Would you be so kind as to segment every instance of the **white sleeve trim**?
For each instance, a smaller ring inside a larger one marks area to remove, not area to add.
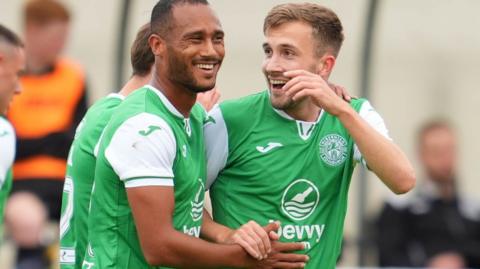
[[[14,159],[15,155],[15,133],[13,128],[9,122],[2,118],[0,118],[0,147],[1,151],[0,158],[0,190],[5,181],[7,172],[13,164]]]
[[[139,179],[130,180],[125,182],[125,187],[128,188],[140,187],[151,186],[166,186],[170,187],[174,186],[174,183],[173,178],[165,179],[167,178],[137,178]]]
[[[126,181],[133,178],[173,178],[173,165],[176,155],[176,141],[172,130],[166,121],[159,116],[147,113],[142,113],[128,119],[117,128],[105,150],[105,157],[121,180]]]
[[[220,107],[216,104],[209,113],[208,117],[204,126],[205,144],[207,156],[207,174],[206,189],[209,189],[216,179],[220,171],[226,166],[228,155],[228,131]]]
[[[365,101],[362,105],[359,112],[360,117],[361,117],[372,127],[379,133],[383,136],[389,140],[392,140],[389,135],[389,133],[383,119],[380,115],[372,106],[369,101]],[[366,167],[366,162],[363,157],[356,143],[354,145],[354,161],[360,162]]]

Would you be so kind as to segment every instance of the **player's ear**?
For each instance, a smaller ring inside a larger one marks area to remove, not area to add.
[[[153,33],[154,34],[151,34],[148,40],[149,44],[153,54],[156,56],[161,56],[165,54],[166,48],[166,43],[164,39],[157,34]]]
[[[336,58],[332,55],[328,53],[327,53],[323,55],[319,61],[319,63],[317,66],[317,74],[321,76],[321,77],[328,78],[336,62]]]

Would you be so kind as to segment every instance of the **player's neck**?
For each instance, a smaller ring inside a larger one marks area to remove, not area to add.
[[[27,52],[27,58],[26,69],[27,73],[32,74],[41,74],[47,72],[47,70],[53,67],[54,63],[54,61],[48,61],[39,56],[36,55],[32,53],[29,53],[27,49],[26,54]]]
[[[149,84],[161,91],[174,107],[185,117],[189,117],[190,112],[192,108],[196,101],[196,93],[193,92],[180,85],[172,83],[168,78],[159,76],[158,74],[154,74]]]
[[[312,103],[309,99],[305,99],[297,104],[293,107],[284,110],[288,115],[297,120],[309,122],[313,122],[317,121],[318,118],[321,111],[321,108]]]
[[[149,83],[151,76],[149,75],[143,76],[133,75],[126,83],[123,87],[118,93],[124,96],[128,96],[131,93],[137,89],[138,89]]]

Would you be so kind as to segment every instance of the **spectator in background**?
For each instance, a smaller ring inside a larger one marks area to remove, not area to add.
[[[14,166],[14,190],[27,190],[36,194],[45,202],[51,219],[58,220],[60,213],[61,198],[67,158],[69,147],[73,139],[74,131],[86,110],[87,106],[84,74],[78,66],[70,61],[60,57],[65,44],[69,28],[70,15],[63,5],[53,0],[33,0],[26,3],[24,16],[27,63],[26,73],[21,79],[21,84],[24,90],[23,94],[14,100],[8,115],[18,134],[17,154]]]
[[[26,2],[24,9],[25,48],[27,60],[26,73],[21,79],[23,94],[14,100],[8,114],[9,119],[17,132],[17,153],[13,169],[14,179],[12,192],[27,191],[37,196],[46,206],[49,219],[58,222],[60,215],[61,199],[68,151],[74,135],[74,130],[83,116],[87,108],[86,86],[84,74],[78,65],[60,56],[65,45],[70,26],[70,15],[68,10],[59,2],[52,0],[31,0]],[[23,259],[43,256],[43,248],[39,247],[32,248],[31,245],[27,248],[19,244],[19,263]],[[25,214],[20,211],[11,214]],[[19,218],[11,216],[11,221]],[[16,227],[16,222],[10,224]]]
[[[415,192],[412,197],[399,197],[386,203],[377,222],[379,261],[380,266],[447,268],[480,268],[480,205],[462,196],[458,191],[456,136],[452,129],[447,123],[440,121],[434,121],[426,124],[420,130],[418,138],[418,147],[420,160],[425,172],[425,179]]]

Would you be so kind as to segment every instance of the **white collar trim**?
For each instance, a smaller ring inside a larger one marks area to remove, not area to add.
[[[144,87],[148,88],[154,92],[158,95],[162,102],[171,113],[181,118],[185,118],[173,105],[159,89],[157,89],[151,85],[146,84]]]

